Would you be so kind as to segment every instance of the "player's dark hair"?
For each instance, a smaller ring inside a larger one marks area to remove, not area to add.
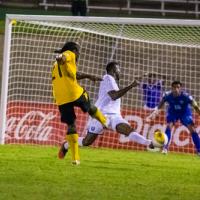
[[[120,65],[118,64],[120,63],[114,61],[110,62],[107,64],[106,69],[107,73],[111,71],[116,65]]]
[[[173,88],[174,85],[178,85],[182,86],[182,83],[179,81],[173,81],[171,85]]]
[[[53,52],[58,53],[63,53],[65,51],[69,50],[70,51],[77,50],[78,52],[78,44],[77,44],[74,42],[66,42],[64,46],[63,45],[62,49],[56,50]]]

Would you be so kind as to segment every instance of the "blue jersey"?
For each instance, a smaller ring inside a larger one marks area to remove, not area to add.
[[[155,108],[159,103],[161,98],[162,92],[162,81],[157,81],[157,82],[153,84],[145,83],[142,84],[143,94],[143,100],[146,106],[150,108]]]
[[[168,104],[167,113],[167,122],[174,122],[178,120],[180,120],[182,123],[183,124],[187,126],[189,124],[193,123],[192,114],[191,103],[192,105],[193,98],[192,96],[184,92],[180,92],[182,93],[178,96],[177,97],[173,96],[172,92],[166,92],[163,97],[163,101],[167,103]]]

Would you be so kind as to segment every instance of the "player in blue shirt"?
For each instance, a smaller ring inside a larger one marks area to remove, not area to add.
[[[164,79],[166,78],[164,75],[155,73],[148,73],[146,81],[142,82],[141,87],[143,92],[143,96],[144,108],[147,109],[151,110],[155,108],[159,103],[160,102],[163,90]]]
[[[192,138],[193,141],[196,148],[197,154],[200,155],[200,139],[195,129],[194,123],[192,115],[192,112],[191,105],[200,116],[200,109],[196,102],[191,95],[188,94],[183,91],[182,90],[181,85],[182,87],[182,83],[179,81],[175,81],[171,84],[172,88],[171,91],[165,93],[160,103],[159,104],[155,109],[146,119],[148,121],[155,118],[158,115],[159,111],[163,106],[166,102],[168,105],[166,115],[167,126],[165,132],[168,138],[168,143],[163,149],[162,153],[167,153],[169,142],[170,144],[171,134],[171,129],[172,129],[175,122],[179,120],[183,125],[187,127],[191,134]]]

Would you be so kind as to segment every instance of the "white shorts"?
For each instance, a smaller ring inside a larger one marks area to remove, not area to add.
[[[116,131],[116,126],[121,123],[124,123],[129,124],[128,121],[127,121],[119,114],[104,114],[107,118],[109,122],[108,128],[114,131]],[[96,134],[102,134],[103,132],[103,127],[101,123],[97,120],[93,118],[90,118],[90,120],[88,122],[87,128],[88,132]]]

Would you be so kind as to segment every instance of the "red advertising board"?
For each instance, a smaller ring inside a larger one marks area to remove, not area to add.
[[[61,123],[59,113],[56,105],[44,103],[35,103],[25,102],[19,101],[21,102],[12,102],[8,104],[7,113],[7,123],[5,137],[5,143],[12,143],[51,145],[58,145],[64,140],[67,128],[66,125]],[[127,121],[134,127],[136,131],[146,137],[151,137],[153,133],[156,129],[160,129],[164,131],[166,127],[166,124],[164,118],[164,114],[162,111],[161,113],[154,122],[148,123],[144,120],[149,113],[149,112],[143,109],[130,109],[122,108],[122,114]],[[172,131],[172,139],[170,147],[170,150],[173,151],[193,153],[194,151],[194,147],[190,135],[188,131],[185,127],[178,123]],[[112,131],[105,130],[104,134],[99,137],[93,146],[100,147],[119,148],[139,150],[146,148],[133,142],[129,142],[124,144],[119,144],[119,134]],[[86,127],[88,115],[83,113],[78,109],[76,110],[77,118],[77,128],[78,132],[82,137],[86,132]],[[197,127],[197,132],[200,132],[200,120],[196,121]],[[198,119],[197,115],[195,119]]]

